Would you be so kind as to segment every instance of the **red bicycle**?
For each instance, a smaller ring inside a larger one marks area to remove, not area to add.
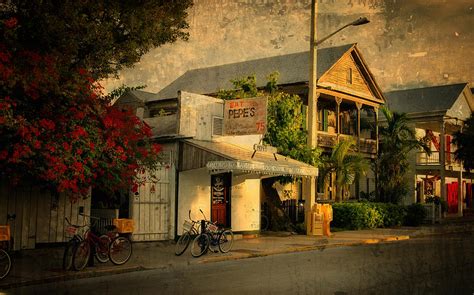
[[[92,248],[95,250],[95,256],[98,261],[104,263],[110,260],[113,264],[120,265],[125,263],[130,259],[132,252],[132,246],[131,242],[127,237],[119,235],[119,234],[115,229],[115,225],[111,225],[105,228],[110,231],[106,234],[99,237],[89,230],[86,231],[82,240],[74,247],[72,265],[75,270],[80,270],[84,269],[90,258]]]

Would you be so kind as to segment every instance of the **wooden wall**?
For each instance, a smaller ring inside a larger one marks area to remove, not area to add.
[[[26,185],[20,186],[13,188],[2,182],[0,185],[0,224],[10,224],[15,250],[26,249],[33,249],[39,243],[54,243],[67,241],[69,239],[65,236],[66,216],[73,224],[82,224],[89,219],[78,215],[79,207],[84,207],[84,214],[90,215],[90,196],[85,199],[81,199],[74,203],[71,202],[68,196],[61,194],[56,196],[46,191],[42,191],[35,187]]]

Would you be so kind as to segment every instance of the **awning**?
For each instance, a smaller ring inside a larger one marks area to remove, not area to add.
[[[253,158],[254,151],[251,147],[221,142],[216,142],[192,140],[185,140],[185,143],[189,144],[194,147],[193,154],[193,158],[206,159],[205,166],[211,173],[228,172],[233,172],[254,173],[262,175],[287,176],[296,176],[309,177],[318,175],[318,168],[299,161],[286,157],[282,155],[262,152],[256,152]],[[195,148],[197,148],[207,153],[211,153],[213,155],[207,155],[197,154]]]

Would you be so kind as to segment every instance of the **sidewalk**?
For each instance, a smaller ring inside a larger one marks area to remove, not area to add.
[[[241,259],[287,253],[347,246],[352,246],[385,242],[396,242],[425,236],[461,232],[474,231],[474,220],[465,220],[453,219],[437,225],[417,227],[403,227],[399,228],[336,232],[330,237],[318,237],[299,235],[293,235],[289,233],[266,233],[258,238],[246,239],[236,239],[231,252],[224,254],[217,254],[211,253],[199,258],[192,258],[188,249],[183,255],[178,257],[174,255],[174,242],[160,242],[134,243],[132,258],[125,265],[116,266],[109,262],[105,264],[99,264],[96,260],[94,266],[79,272],[71,271],[63,271],[61,267],[62,263],[63,247],[58,247],[30,250],[24,250],[18,253],[14,253],[12,259],[13,264],[10,275],[0,282],[0,289],[5,289],[28,285],[58,281],[100,276],[141,270],[167,268],[174,266],[216,262],[220,261]]]

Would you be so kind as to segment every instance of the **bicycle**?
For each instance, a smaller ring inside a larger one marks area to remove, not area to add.
[[[12,263],[12,261],[10,256],[7,250],[10,249],[10,228],[10,225],[0,226],[0,241],[3,247],[6,242],[7,246],[6,244],[7,251],[6,249],[0,248],[0,280],[5,278],[9,273],[11,269]]]
[[[190,209],[188,213],[189,219],[191,221],[185,220],[185,221],[183,225],[183,233],[179,238],[176,243],[175,250],[175,255],[178,256],[182,255],[186,250],[191,242],[192,239],[199,234],[199,227],[200,221],[196,221],[191,219],[191,211]]]
[[[132,252],[132,245],[130,240],[117,232],[114,225],[107,226],[108,233],[99,237],[89,230],[86,231],[83,238],[74,249],[72,265],[75,270],[82,270],[86,265],[90,258],[91,252],[91,248],[95,250],[95,256],[98,261],[104,263],[110,260],[110,261],[116,265],[120,265],[125,263],[130,259]]]
[[[230,251],[232,247],[234,239],[233,233],[231,229],[221,229],[214,223],[206,219],[204,213],[200,210],[204,217],[201,225],[202,231],[193,241],[191,249],[191,253],[193,257],[199,257],[206,253],[210,249],[217,254],[218,250],[212,248],[217,247],[221,253],[226,253]]]

